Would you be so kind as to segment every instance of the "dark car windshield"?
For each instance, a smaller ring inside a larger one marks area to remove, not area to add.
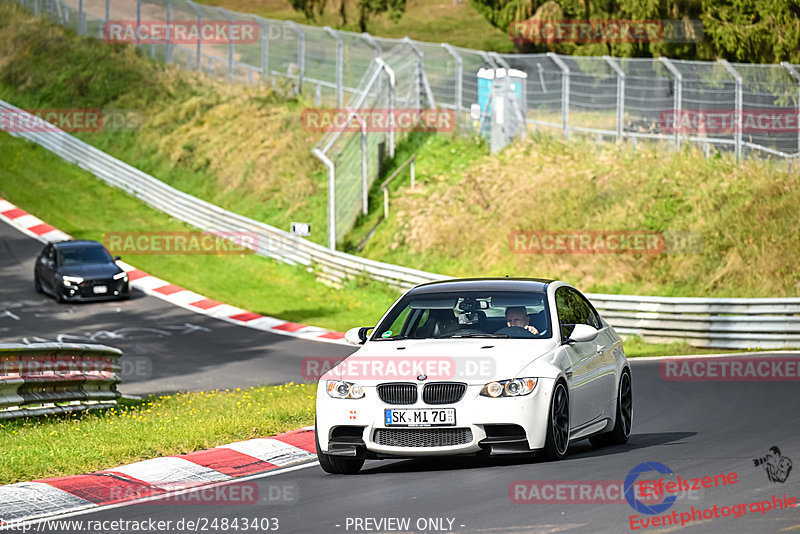
[[[68,247],[58,250],[62,260],[62,265],[66,266],[87,264],[108,263],[114,260],[103,246],[97,245],[88,245],[77,247]]]
[[[395,305],[387,316],[374,330],[371,340],[426,339],[478,337],[548,338],[552,336],[546,294],[536,292],[466,291],[457,293],[437,293],[407,296]],[[507,309],[523,318],[527,317],[527,323],[535,328],[540,333],[534,334],[522,327],[509,327],[506,317]]]

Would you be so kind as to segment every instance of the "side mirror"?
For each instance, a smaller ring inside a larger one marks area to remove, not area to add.
[[[121,260],[121,256],[114,256],[113,259],[116,263],[116,261],[120,261]]]
[[[349,344],[356,345],[362,345],[366,342],[367,338],[367,332],[373,328],[371,327],[357,327],[346,330],[344,338]]]
[[[565,342],[587,342],[593,340],[598,335],[598,330],[591,326],[584,324],[576,324],[569,338],[565,339]]]

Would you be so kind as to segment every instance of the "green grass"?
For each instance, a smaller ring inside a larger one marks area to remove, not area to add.
[[[297,322],[339,330],[361,325],[373,324],[399,294],[378,282],[352,281],[342,290],[331,288],[319,282],[303,268],[289,266],[256,255],[222,256],[200,255],[129,255],[123,259],[148,272],[211,298],[259,313]],[[76,238],[101,240],[106,232],[143,232],[188,230],[192,228],[149,207],[118,189],[109,187],[90,174],[61,160],[44,149],[2,133],[0,139],[0,195]]]
[[[233,442],[272,435],[314,424],[315,386],[290,384],[230,391],[195,392],[148,398],[138,401],[122,400],[117,408],[82,414],[19,419],[0,423],[0,484],[90,472],[161,456],[183,454]]]
[[[407,36],[415,40],[431,42],[446,42],[452,45],[480,50],[503,52],[513,52],[513,43],[507,33],[493,26],[466,0],[409,0],[404,14],[397,22],[384,15],[377,16],[368,22],[367,31],[375,36],[398,38]],[[294,11],[286,0],[201,0],[204,4],[222,6],[235,11],[256,14],[265,17],[321,26],[329,25],[334,28],[358,32],[355,2],[347,1],[348,23],[343,25],[339,13],[340,2],[329,4],[322,15],[312,21],[306,20],[301,12]]]

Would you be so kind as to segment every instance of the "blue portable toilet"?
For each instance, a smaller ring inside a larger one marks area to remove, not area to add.
[[[520,70],[500,68],[495,69],[491,68],[481,68],[478,72],[477,76],[478,80],[478,104],[482,120],[480,129],[483,136],[489,139],[492,121],[492,110],[489,104],[491,100],[492,88],[496,81],[499,84],[505,83],[505,77],[508,76],[511,83],[511,93],[524,113],[526,109],[526,86],[527,74]],[[500,85],[498,89],[504,89]]]

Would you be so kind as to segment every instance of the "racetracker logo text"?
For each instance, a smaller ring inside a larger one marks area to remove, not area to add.
[[[148,20],[144,21],[128,20],[118,20],[105,23],[103,30],[103,39],[109,42],[120,43],[153,44],[231,44],[251,44],[259,41],[259,25],[253,21],[203,20],[199,22],[195,20],[177,20],[168,22],[164,20]]]
[[[104,235],[103,243],[112,254],[149,255],[229,255],[252,254],[259,248],[270,248],[261,246],[261,239],[257,234],[250,232],[214,231],[208,232],[188,231],[178,232],[111,232]]]
[[[796,356],[776,357],[733,357],[693,358],[683,358],[660,361],[660,372],[662,379],[671,381],[800,381],[800,357]]]
[[[432,108],[428,109],[406,108],[339,109],[305,108],[301,114],[301,124],[306,131],[317,132],[343,131],[350,132],[452,132],[455,128],[455,114],[453,110]]]

